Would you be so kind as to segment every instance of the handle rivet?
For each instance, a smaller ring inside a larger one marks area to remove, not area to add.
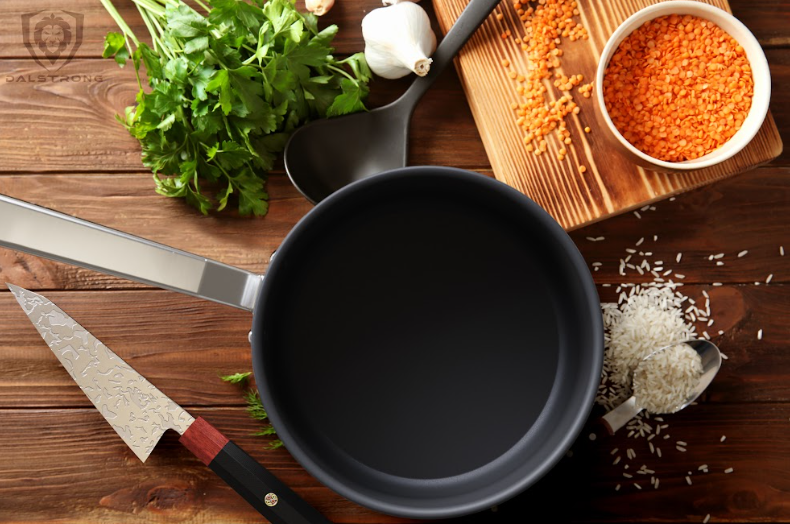
[[[264,500],[265,504],[270,507],[271,507],[275,506],[278,502],[279,500],[277,495],[273,493],[270,492],[265,495]]]

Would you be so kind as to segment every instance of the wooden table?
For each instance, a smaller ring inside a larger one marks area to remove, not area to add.
[[[624,480],[608,452],[613,447],[646,447],[644,442],[630,444],[622,435],[591,453],[576,453],[527,493],[481,516],[499,522],[525,521],[700,521],[710,512],[712,521],[790,521],[790,226],[790,153],[767,166],[657,205],[639,219],[629,213],[572,233],[587,260],[604,264],[595,274],[602,300],[613,300],[619,259],[624,249],[645,235],[657,257],[672,261],[680,251],[687,295],[710,291],[720,346],[729,357],[701,405],[670,418],[673,439],[689,442],[687,453],[667,452],[659,463],[660,489],[613,488]],[[289,230],[310,208],[279,170],[270,177],[271,210],[267,218],[203,217],[181,203],[154,194],[150,175],[141,165],[137,143],[112,118],[134,98],[134,73],[100,57],[102,36],[114,26],[97,0],[71,0],[67,9],[84,15],[84,37],[75,59],[61,70],[71,81],[19,82],[14,79],[42,73],[21,42],[21,14],[58,7],[49,0],[4,0],[0,5],[0,192],[257,272],[266,272],[269,257]],[[7,522],[259,522],[262,518],[176,442],[176,435],[166,435],[145,466],[140,463],[87,401],[28,323],[9,292],[0,289],[0,520]],[[267,440],[249,435],[260,426],[246,415],[239,388],[221,382],[217,375],[250,370],[249,315],[233,309],[6,250],[0,248],[0,280],[44,292],[179,403],[210,420],[335,522],[395,522],[401,520],[373,513],[334,494],[306,473],[284,449],[267,451]],[[424,99],[413,118],[411,164],[451,165],[490,174],[490,169],[456,75],[450,70]],[[772,112],[786,140],[790,126],[790,50],[790,3],[780,0],[732,0],[733,12],[753,30],[764,47],[774,76]],[[340,24],[339,55],[362,49],[359,23],[363,14],[379,4],[378,0],[340,0],[325,21]],[[409,82],[377,80],[372,85],[372,105],[392,100]],[[707,255],[726,252],[723,267],[710,262]],[[129,2],[117,0],[124,16],[135,18]],[[711,473],[697,474],[697,465],[708,463]],[[475,413],[469,413],[469,431],[475,431]],[[687,470],[694,470],[692,486],[684,481]],[[789,256],[778,256],[781,244]]]

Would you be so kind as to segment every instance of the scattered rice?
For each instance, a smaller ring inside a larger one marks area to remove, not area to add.
[[[658,239],[658,236],[656,235],[653,236],[653,240],[655,243]]]
[[[636,244],[634,245],[639,246],[644,242],[644,237],[641,237],[636,243]]]
[[[723,253],[719,253],[715,255],[712,255],[712,259],[717,260],[722,258],[726,255]]]
[[[641,216],[639,212],[637,211],[635,211],[633,212],[635,216],[639,219],[641,219]]]
[[[623,477],[631,479],[634,476],[628,473],[624,472],[622,473]]]
[[[723,435],[722,436],[720,439],[720,443],[721,442],[723,443],[726,439],[727,437]]]
[[[737,256],[738,258],[742,258],[744,256],[748,254],[748,250],[744,250],[740,252],[739,252]]]
[[[735,469],[731,467],[724,470],[725,475],[726,474],[732,473],[734,470]]]
[[[703,524],[707,524],[709,521],[711,517],[711,515],[709,514],[707,514],[703,521],[702,520]]]
[[[685,452],[688,450],[685,448],[680,446],[676,446],[676,449],[681,452]]]
[[[634,486],[638,489],[641,490],[642,488],[638,483],[634,482]]]
[[[762,340],[763,334],[763,330],[761,329],[759,329],[757,333],[757,338],[758,340]]]
[[[594,441],[595,441],[597,437],[596,437],[595,433],[590,433],[589,436],[589,440]]]
[[[676,444],[679,445],[683,446],[687,446],[687,443],[684,441],[677,441]]]
[[[769,275],[766,279],[765,283],[768,284],[770,283],[773,277],[773,274],[769,274]]]
[[[780,256],[784,256],[785,255],[784,248],[783,246],[780,246],[779,250]]]
[[[716,264],[718,266],[723,266],[724,264],[725,263],[721,261],[717,261]]]
[[[610,453],[610,455],[612,455],[616,454],[619,450],[619,448],[614,448]]]
[[[658,489],[660,480],[659,478],[656,478],[655,484],[654,485],[655,489]]]
[[[656,453],[659,458],[663,457],[662,456],[662,453],[660,448],[656,448]]]
[[[722,286],[722,283],[718,282],[715,282],[713,283],[712,284],[713,287],[718,287]]]
[[[682,253],[679,252],[676,257],[676,263],[680,263],[682,258]]]
[[[619,456],[617,456],[613,462],[613,465],[617,465],[621,460],[621,457]]]
[[[691,477],[687,476],[685,478],[688,485],[692,485]]]
[[[592,242],[596,242],[605,240],[605,237],[601,236],[597,237],[586,237],[587,240]]]
[[[706,464],[704,464],[698,467],[698,471],[703,471],[708,469],[708,465]]]
[[[621,487],[620,483],[619,485],[618,483],[615,487],[615,491],[619,491]]]
[[[679,410],[682,405],[688,400],[697,384],[702,373],[702,365],[700,356],[696,351],[686,344],[677,344],[651,356],[637,367],[633,378],[634,388],[637,404],[650,412],[657,413],[671,413]]]

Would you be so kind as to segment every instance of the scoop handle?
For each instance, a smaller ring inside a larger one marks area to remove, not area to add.
[[[455,56],[498,4],[501,0],[471,0],[454,24],[442,40],[433,55],[431,67],[427,75],[423,77],[417,77],[407,91],[397,102],[413,110],[417,103],[434,82],[451,62]]]
[[[5,196],[0,195],[0,246],[55,260],[206,299],[252,311],[262,277],[247,271],[64,214]]]
[[[626,425],[632,419],[644,409],[639,407],[636,402],[635,396],[629,397],[629,399],[610,411],[600,419],[611,436],[619,429]]]

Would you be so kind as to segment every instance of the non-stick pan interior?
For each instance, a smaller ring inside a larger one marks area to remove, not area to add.
[[[588,413],[599,377],[602,357],[602,329],[597,295],[584,261],[564,231],[534,203],[516,191],[483,176],[450,169],[414,168],[377,176],[345,188],[312,211],[285,240],[267,274],[255,314],[253,348],[255,370],[264,403],[285,445],[317,478],[346,497],[380,511],[414,517],[436,517],[463,514],[490,506],[525,488],[546,472],[569,446]]]

